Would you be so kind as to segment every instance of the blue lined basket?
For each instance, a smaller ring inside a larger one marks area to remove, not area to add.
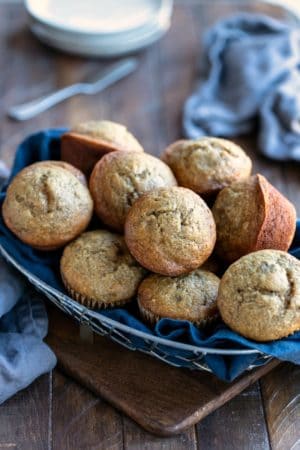
[[[272,359],[272,357],[253,349],[224,349],[200,347],[192,345],[165,339],[140,331],[109,318],[78,303],[65,294],[47,284],[31,273],[23,267],[0,245],[0,252],[3,257],[27,278],[30,283],[34,285],[37,290],[41,292],[53,303],[62,310],[77,320],[80,324],[85,325],[101,336],[106,336],[121,345],[131,350],[137,350],[157,358],[175,367],[180,367],[209,372],[213,372],[205,362],[204,357],[209,354],[228,356],[241,355],[256,355],[256,360],[247,368],[249,370],[267,363]]]

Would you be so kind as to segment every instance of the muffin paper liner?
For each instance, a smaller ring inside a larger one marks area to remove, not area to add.
[[[85,296],[82,294],[74,290],[68,283],[63,275],[62,273],[61,275],[65,288],[73,299],[87,307],[93,309],[101,308],[103,309],[110,308],[118,306],[122,306],[132,301],[132,299],[121,300],[113,302],[104,302],[98,299],[93,298]]]
[[[142,306],[138,300],[138,305],[140,313],[143,319],[149,323],[153,325],[154,325],[160,320],[164,318],[168,318],[168,317],[155,314],[150,311]],[[192,323],[198,328],[205,328],[210,325],[217,321],[220,317],[219,314],[217,314],[211,317],[207,317],[206,319],[200,319],[197,321],[192,321],[188,319],[183,319],[178,318],[178,320],[188,320]],[[173,318],[171,318],[175,320],[177,319]]]

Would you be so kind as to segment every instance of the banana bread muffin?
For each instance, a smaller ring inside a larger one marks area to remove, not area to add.
[[[180,320],[187,320],[202,328],[213,321],[218,317],[217,303],[216,302],[220,278],[206,270],[198,269],[188,274],[175,277],[168,277],[155,274],[149,276],[143,280],[138,289],[138,304],[140,312],[143,318],[151,323],[155,323],[162,318],[168,318]]]
[[[182,187],[172,187],[159,189],[145,194],[137,200],[130,209],[125,222],[125,239],[130,251],[140,264],[152,271],[165,275],[174,276],[189,272],[197,268],[207,260],[213,250],[216,237],[215,223],[211,212],[203,200],[196,194],[190,190]]]
[[[53,167],[54,166],[63,168],[70,171],[83,185],[87,186],[87,181],[85,176],[79,169],[72,165],[68,163],[63,161],[51,160],[46,160],[35,163],[35,166]]]
[[[132,299],[145,273],[144,269],[138,264],[130,254],[127,248],[123,237],[109,232],[105,230],[97,230],[84,233],[65,248],[61,260],[61,273],[64,285],[72,297],[79,302],[91,308],[116,306],[126,303]]]
[[[94,166],[102,156],[107,153],[119,150],[122,151],[132,151],[143,152],[143,148],[132,134],[128,131],[126,127],[117,123],[109,121],[90,121],[76,125],[68,132],[64,134],[61,139],[61,159],[73,165],[81,170],[88,178]]]
[[[36,163],[23,169],[12,181],[8,188],[2,211],[5,224],[20,240],[33,247],[42,250],[53,250],[63,246],[81,233],[89,224],[93,210],[93,201],[87,188],[71,171],[57,165]]]
[[[186,187],[204,196],[211,196],[217,193],[223,188],[236,181],[243,180],[250,176],[252,165],[251,160],[241,148],[232,142],[227,140],[213,137],[205,137],[195,140],[179,140],[168,147],[162,154],[162,159],[170,166],[174,173],[180,186]]]
[[[235,331],[248,338],[258,341],[266,341],[280,339],[300,329],[300,261],[287,253],[276,250],[262,250],[250,254],[243,257],[230,266],[221,280],[217,302],[222,318],[227,325]]]
[[[124,228],[125,220],[127,214],[134,201],[146,192],[158,188],[178,185],[176,179],[168,166],[157,158],[146,153],[130,152],[122,152],[118,151],[105,155],[95,166],[90,179],[90,189],[95,205],[95,212],[104,223],[118,231],[122,232]]]
[[[223,189],[218,195],[212,210],[216,222],[217,230],[217,238],[216,251],[219,256],[228,262],[232,262],[244,255],[253,251],[264,249],[274,249],[287,251],[291,244],[295,232],[296,222],[296,212],[294,206],[280,193],[261,175],[257,174],[242,182],[235,183],[228,187]]]

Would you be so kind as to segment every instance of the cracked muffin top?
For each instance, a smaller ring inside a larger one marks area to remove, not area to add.
[[[164,275],[174,276],[189,272],[197,268],[206,261],[212,252],[216,238],[216,232],[214,220],[211,212],[204,201],[196,194],[190,190],[182,187],[172,187],[159,189],[145,194],[137,200],[130,209],[125,222],[125,239],[131,253],[143,266],[152,271]]]
[[[253,251],[265,249],[274,249],[287,251],[292,241],[296,226],[296,212],[294,206],[273,186],[262,175],[257,174],[242,182],[234,183],[219,193],[212,209],[217,228],[217,237],[216,252],[224,260],[232,262],[244,255]]]
[[[145,271],[131,255],[128,250],[123,237],[105,230],[97,230],[84,233],[64,249],[63,255],[61,261],[61,272],[63,281],[67,289],[73,298],[89,307],[102,307],[119,305],[129,301],[134,296],[141,281],[145,273]]]
[[[143,148],[137,140],[127,129],[124,125],[109,121],[88,121],[75,126],[68,132],[63,135],[61,141],[61,159],[72,164],[84,172],[86,176],[89,176],[95,164],[107,153],[117,151],[125,151],[144,152]]]
[[[124,150],[135,151],[139,151],[144,152],[142,147],[134,136],[128,130],[124,125],[115,122],[103,120],[104,121],[90,121],[78,124],[72,128],[71,132],[80,134],[87,137],[91,139],[104,141],[114,146],[116,150],[119,148]]]
[[[87,188],[70,170],[64,168],[57,164],[52,164],[48,162],[30,165],[17,174],[8,188],[2,211],[4,220],[8,228],[20,239],[27,244],[41,250],[51,250],[61,247],[79,235],[89,224],[93,210],[93,201]]]
[[[219,278],[212,273],[201,269],[197,269],[188,274],[175,277],[168,277],[155,274],[149,276],[143,280],[138,290],[138,303],[141,314],[148,320],[153,323],[162,318],[170,318],[178,320],[188,320],[199,326],[203,326],[215,319],[218,314],[216,301],[218,292],[219,282]]]
[[[236,181],[243,180],[250,176],[252,165],[251,160],[242,149],[231,141],[219,138],[211,137],[203,137],[196,140],[180,140],[170,145],[162,154],[162,158],[170,167],[173,171],[180,186],[186,187],[204,196],[210,196],[215,194],[225,187]]]
[[[235,331],[248,338],[258,341],[268,341],[283,338],[300,329],[300,261],[287,253],[276,250],[261,250],[242,257],[228,268],[221,280],[217,302],[222,318],[227,325]]]
[[[144,153],[130,152],[113,152],[104,156],[95,166],[90,179],[90,189],[95,205],[95,210],[100,219],[106,224],[116,230],[122,232],[124,227],[126,216],[134,201],[144,193],[158,188],[178,185],[170,168],[163,162],[153,156]]]
[[[39,162],[35,163],[35,167],[41,166],[46,167],[60,167],[70,171],[84,186],[87,186],[87,181],[85,175],[79,169],[72,165],[64,161],[58,160],[44,160]]]

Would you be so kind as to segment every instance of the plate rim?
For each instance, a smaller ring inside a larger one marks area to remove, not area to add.
[[[135,30],[141,29],[145,26],[153,21],[159,21],[171,16],[172,11],[173,7],[173,0],[157,0],[157,12],[152,14],[141,26],[141,24],[135,27],[121,28],[120,30],[112,31],[93,31],[85,29],[79,29],[74,26],[68,25],[61,25],[54,20],[48,19],[39,14],[33,9],[31,4],[31,0],[24,0],[24,5],[26,10],[30,17],[44,25],[48,26],[55,30],[59,30],[68,33],[73,33],[79,36],[81,35],[100,36],[113,36]]]

